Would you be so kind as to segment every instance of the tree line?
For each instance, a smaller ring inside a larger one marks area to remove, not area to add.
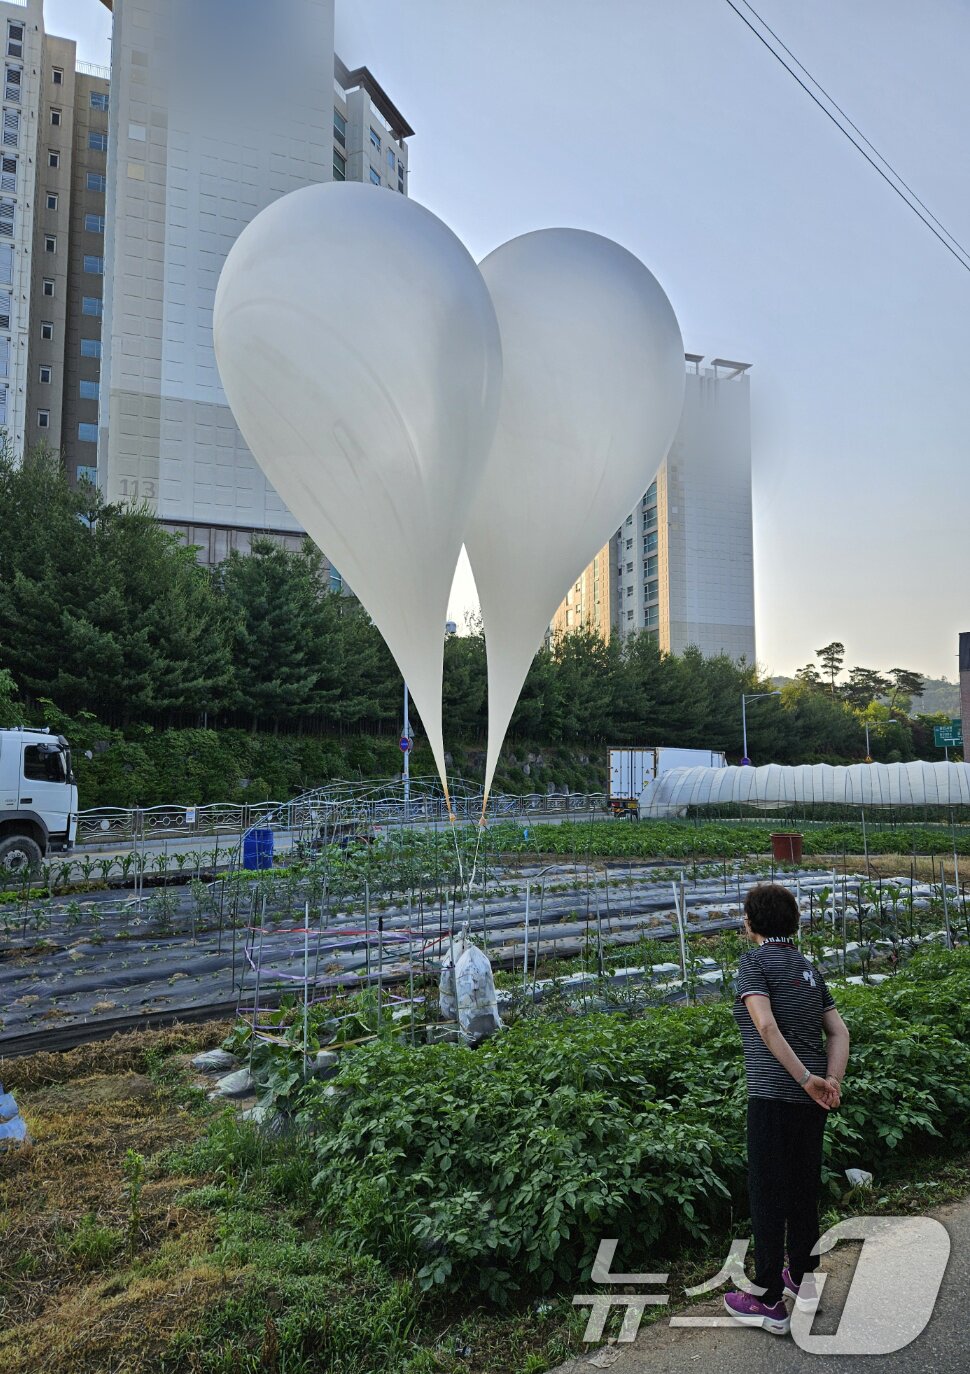
[[[55,454],[38,449],[19,466],[0,455],[0,673],[0,700],[7,717],[20,699],[37,715],[47,701],[69,716],[87,715],[111,726],[228,726],[293,733],[392,733],[400,728],[401,679],[382,638],[354,598],[329,591],[320,556],[309,541],[295,554],[268,540],[256,540],[250,554],[233,553],[215,570],[199,566],[193,551],[162,529],[147,509],[110,504],[89,484],[72,491]],[[512,738],[547,743],[669,744],[723,749],[735,758],[742,754],[740,695],[774,689],[754,665],[688,650],[683,656],[665,655],[648,632],[605,643],[593,633],[575,632],[539,648],[511,725]],[[928,724],[907,715],[920,678],[901,669],[885,675],[854,668],[843,686],[836,682],[843,663],[832,644],[819,654],[822,671],[805,669],[776,696],[757,702],[748,712],[749,751],[755,761],[859,760],[865,754],[865,719],[875,758],[933,757]],[[487,730],[486,657],[481,627],[469,626],[469,633],[447,638],[445,646],[444,714],[447,742],[482,742]]]

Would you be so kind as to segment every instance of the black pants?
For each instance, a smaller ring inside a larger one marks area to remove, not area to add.
[[[766,1290],[761,1300],[771,1306],[781,1299],[786,1230],[790,1273],[796,1283],[818,1263],[810,1254],[819,1238],[818,1203],[826,1110],[806,1097],[805,1104],[753,1097],[748,1099],[747,1124],[749,1202],[754,1236],[756,1283]]]

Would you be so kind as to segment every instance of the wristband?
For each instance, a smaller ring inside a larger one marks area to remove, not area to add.
[[[806,1068],[802,1077],[798,1082],[798,1086],[804,1087],[812,1075],[810,1069]]]

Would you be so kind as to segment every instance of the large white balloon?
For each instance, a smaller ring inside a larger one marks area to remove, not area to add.
[[[410,687],[446,788],[441,699],[444,633],[449,593],[473,497],[495,428],[501,382],[501,348],[494,310],[478,268],[455,234],[420,204],[386,190],[349,183],[306,187],[273,203],[245,229],[227,258],[218,287],[214,317],[215,349],[224,389],[243,436],[273,486],[369,611]]]
[[[641,261],[613,241],[576,229],[551,229],[526,234],[499,247],[480,264],[497,313],[502,342],[504,378],[498,428],[465,539],[481,603],[488,658],[489,724],[486,776],[487,796],[507,728],[531,663],[558,604],[573,581],[625,519],[652,480],[673,439],[682,410],[685,380],[683,343],[675,314],[661,286]]]

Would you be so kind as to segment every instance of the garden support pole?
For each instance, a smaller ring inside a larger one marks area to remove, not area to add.
[[[945,871],[945,861],[941,860],[940,865],[941,888],[946,932],[946,946],[948,950],[953,950],[953,942],[948,903],[947,883]]]

